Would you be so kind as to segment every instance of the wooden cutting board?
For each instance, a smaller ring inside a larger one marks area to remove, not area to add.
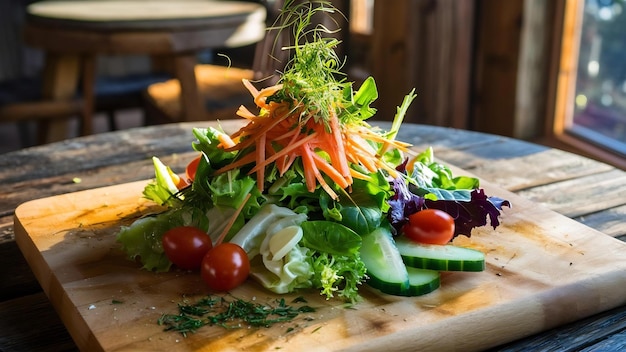
[[[505,208],[499,229],[485,228],[475,231],[470,239],[460,237],[456,243],[485,251],[487,260],[487,270],[479,273],[444,273],[440,290],[424,296],[411,298],[389,296],[367,287],[362,288],[363,301],[348,308],[339,300],[326,300],[312,290],[284,296],[287,302],[301,295],[318,311],[299,316],[294,321],[269,328],[247,328],[226,330],[220,327],[205,327],[185,338],[174,332],[166,332],[155,322],[164,313],[177,313],[176,303],[185,297],[192,300],[209,294],[197,273],[174,272],[158,274],[141,270],[139,264],[126,259],[115,240],[115,234],[121,225],[150,210],[151,204],[140,198],[145,182],[136,182],[31,201],[18,207],[15,213],[16,240],[42,286],[81,350],[131,351],[142,350],[193,351],[233,350],[292,350],[296,351],[365,350],[478,350],[501,344],[606,310],[626,303],[626,244],[508,192],[483,183],[488,194],[508,199],[514,204],[512,209]],[[274,304],[277,297],[251,281],[231,292],[232,296],[261,303]]]

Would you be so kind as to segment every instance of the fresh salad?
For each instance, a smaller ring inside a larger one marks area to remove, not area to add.
[[[497,228],[502,206],[510,206],[509,201],[485,195],[476,178],[452,175],[450,169],[436,161],[431,147],[420,153],[412,150],[409,144],[396,139],[407,110],[416,95],[411,91],[398,108],[389,132],[375,127],[366,122],[377,112],[371,106],[378,95],[374,79],[368,77],[357,90],[341,73],[341,62],[334,50],[339,41],[323,37],[316,31],[305,31],[307,16],[301,16],[292,57],[276,85],[258,90],[250,81],[243,81],[258,108],[253,111],[241,106],[236,114],[246,121],[242,128],[230,135],[219,128],[194,128],[192,146],[199,156],[190,162],[184,175],[178,175],[154,156],[155,179],[144,188],[143,196],[165,207],[162,212],[141,218],[120,230],[116,238],[130,258],[139,259],[146,270],[167,271],[175,267],[198,272],[212,291],[229,291],[251,278],[268,290],[280,294],[306,289],[318,290],[323,296],[358,301],[360,287],[365,284],[388,294],[410,296],[428,293],[439,287],[439,271],[484,271],[484,255],[479,251],[450,244],[456,236],[470,236],[473,228],[488,225]]]

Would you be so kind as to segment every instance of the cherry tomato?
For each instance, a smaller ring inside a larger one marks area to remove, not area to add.
[[[455,229],[454,218],[447,213],[441,210],[435,209],[425,209],[409,215],[409,222],[403,226],[402,230],[405,236],[414,241],[427,244],[436,244],[443,245],[448,243],[453,237]]]
[[[181,269],[190,270],[194,270],[199,269],[205,254],[212,248],[212,243],[210,237],[204,232],[196,227],[188,226],[179,226],[171,229],[164,234],[162,240],[164,250],[166,255],[170,261]]]
[[[193,181],[195,178],[195,174],[196,176],[197,169],[203,155],[199,155],[199,156],[193,159],[187,166],[185,172],[186,176],[188,180]]]
[[[201,269],[201,275],[206,284],[213,290],[218,291],[228,291],[235,288],[244,282],[247,278],[250,271],[250,265],[248,256],[244,249],[235,244],[226,242],[218,245],[207,252],[202,262]]]

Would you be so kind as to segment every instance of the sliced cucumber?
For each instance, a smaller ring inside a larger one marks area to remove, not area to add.
[[[362,236],[362,244],[360,250],[361,258],[365,265],[369,278],[367,282],[371,286],[385,293],[396,295],[406,295],[409,289],[409,276],[405,265],[395,244],[390,231],[387,228],[381,227],[366,235]]]
[[[407,266],[417,268],[444,271],[468,271],[472,272],[483,271],[485,267],[485,258],[483,253],[473,249],[449,245],[430,245],[417,243],[403,236],[398,236],[395,240],[398,250]]]
[[[440,273],[434,270],[422,269],[407,267],[407,271],[409,276],[409,288],[406,295],[409,296],[417,296],[426,294],[431,292],[435,290],[440,287]]]

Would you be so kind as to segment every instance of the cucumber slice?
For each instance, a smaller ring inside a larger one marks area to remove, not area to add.
[[[435,290],[440,287],[440,273],[434,270],[422,269],[407,267],[407,271],[409,276],[409,288],[407,292],[407,296],[418,296],[426,294],[431,292]]]
[[[385,293],[396,295],[407,295],[409,288],[409,278],[407,269],[393,240],[391,233],[387,228],[381,227],[366,235],[362,236],[362,244],[360,250],[361,259],[365,265],[369,278],[367,282],[369,285]]]
[[[398,250],[407,266],[417,268],[444,271],[459,271],[476,272],[485,270],[485,258],[483,253],[473,249],[449,245],[430,245],[417,243],[403,236],[398,236],[395,241]]]

